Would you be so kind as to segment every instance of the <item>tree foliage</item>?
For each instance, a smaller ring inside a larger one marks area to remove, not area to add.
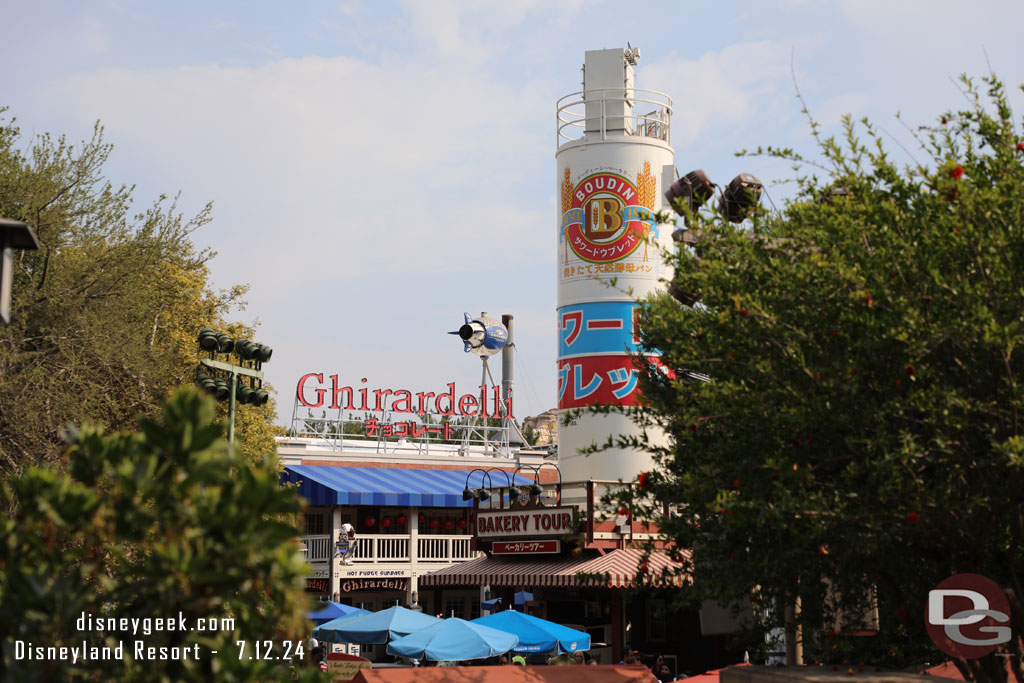
[[[120,432],[107,435],[100,429],[85,428],[72,433],[66,473],[45,467],[29,467],[0,487],[4,500],[16,513],[0,522],[0,680],[70,680],[77,675],[112,681],[240,681],[289,679],[288,663],[240,657],[236,641],[245,641],[250,656],[257,641],[302,641],[307,633],[304,616],[310,606],[302,585],[307,568],[297,549],[295,519],[302,508],[294,490],[280,487],[273,461],[254,466],[228,449],[222,424],[214,423],[213,401],[192,388],[177,393],[164,407],[161,419],[139,418],[139,433]],[[138,632],[82,630],[77,622],[83,613],[95,618],[151,619],[182,616],[187,627],[196,627],[200,618],[234,619],[214,630]],[[78,661],[16,659],[16,641],[40,647],[123,644],[124,659]],[[148,648],[177,647],[199,653],[185,658],[155,661],[135,657],[135,640]]]
[[[1013,605],[1015,633],[1011,658],[1020,681],[1020,634],[1024,632],[1022,569],[1024,461],[1024,306],[1024,134],[1014,121],[1001,84],[991,77],[985,97],[965,78],[968,107],[917,131],[921,159],[902,169],[893,162],[871,123],[846,121],[842,138],[816,136],[823,160],[805,160],[788,150],[760,151],[793,161],[800,174],[798,196],[779,214],[764,213],[739,226],[706,212],[687,216],[701,241],[673,255],[675,289],[701,298],[690,308],[663,294],[643,302],[639,325],[644,353],[658,353],[674,376],[642,364],[645,405],[635,419],[668,433],[668,447],[651,445],[661,465],[624,499],[638,515],[653,518],[678,547],[695,549],[688,567],[698,594],[776,608],[763,611],[768,625],[782,626],[783,607],[800,598],[805,651],[812,659],[905,665],[934,651],[921,619],[928,590],[953,573],[974,572],[989,576],[1006,589]],[[873,603],[880,608],[880,634],[873,638],[846,638]],[[1001,658],[959,664],[980,680],[1005,678]],[[709,382],[694,381],[684,370],[711,376]]]
[[[103,178],[103,167],[111,152],[98,125],[91,139],[77,146],[45,134],[25,145],[13,120],[0,119],[0,216],[25,221],[34,229],[43,247],[38,251],[16,252],[10,327],[0,329],[0,476],[5,477],[29,465],[56,461],[61,448],[60,432],[69,424],[96,424],[115,429],[130,427],[136,414],[156,415],[173,388],[192,382],[196,361],[196,332],[203,326],[225,327],[224,316],[243,303],[244,285],[216,292],[210,288],[208,263],[213,253],[195,249],[190,235],[211,220],[211,205],[188,220],[163,196],[142,212],[133,213],[132,187],[116,187]],[[273,447],[266,422],[274,413],[243,406],[239,439],[255,462]]]

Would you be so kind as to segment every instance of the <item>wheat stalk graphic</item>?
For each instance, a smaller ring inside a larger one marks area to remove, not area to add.
[[[654,208],[656,188],[656,178],[650,173],[650,162],[645,160],[642,172],[636,175],[637,183],[638,200],[641,205],[652,211]],[[647,242],[650,231],[650,224],[644,221],[644,236],[645,244],[643,260],[648,261],[648,247]]]
[[[561,194],[561,209],[562,217],[571,208],[572,202],[573,186],[570,180],[570,168],[564,169],[564,176],[560,186]],[[569,247],[569,243],[568,235],[563,233],[563,238],[565,242],[565,263],[567,266],[569,259],[568,255]]]

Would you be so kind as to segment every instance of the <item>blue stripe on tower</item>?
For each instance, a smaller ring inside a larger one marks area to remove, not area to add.
[[[634,302],[613,301],[611,302],[591,302],[564,306],[558,309],[558,330],[559,334],[558,359],[592,355],[624,354],[638,351],[633,329],[633,318],[635,307]]]

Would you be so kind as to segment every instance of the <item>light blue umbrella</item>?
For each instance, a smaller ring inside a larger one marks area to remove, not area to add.
[[[354,614],[369,614],[369,611],[332,601],[326,601],[321,609],[312,612],[306,615],[314,624],[320,625],[333,620]]]
[[[387,648],[387,653],[421,660],[442,661],[459,661],[485,658],[503,654],[514,648],[519,642],[518,637],[506,632],[457,618],[448,618],[390,642]]]
[[[486,626],[517,635],[520,643],[514,648],[514,652],[529,653],[544,653],[561,651],[570,652],[589,650],[591,640],[589,634],[520,612],[511,609],[475,619],[472,623]]]
[[[344,643],[378,644],[419,630],[441,620],[435,617],[398,606],[394,606],[385,610],[373,613],[351,615],[325,623],[314,629],[313,634],[317,639],[329,642]]]

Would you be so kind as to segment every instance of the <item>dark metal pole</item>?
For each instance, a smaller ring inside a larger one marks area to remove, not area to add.
[[[237,373],[233,372],[231,374],[230,390],[228,415],[229,423],[228,435],[229,443],[233,444],[234,428],[234,422],[236,406]]]
[[[508,331],[508,340],[502,351],[502,400],[505,407],[503,413],[509,422],[514,414],[512,403],[514,379],[514,361],[513,354],[514,348],[513,325],[513,316],[509,314],[502,314],[502,323]],[[506,424],[502,426],[508,427],[510,425]]]

